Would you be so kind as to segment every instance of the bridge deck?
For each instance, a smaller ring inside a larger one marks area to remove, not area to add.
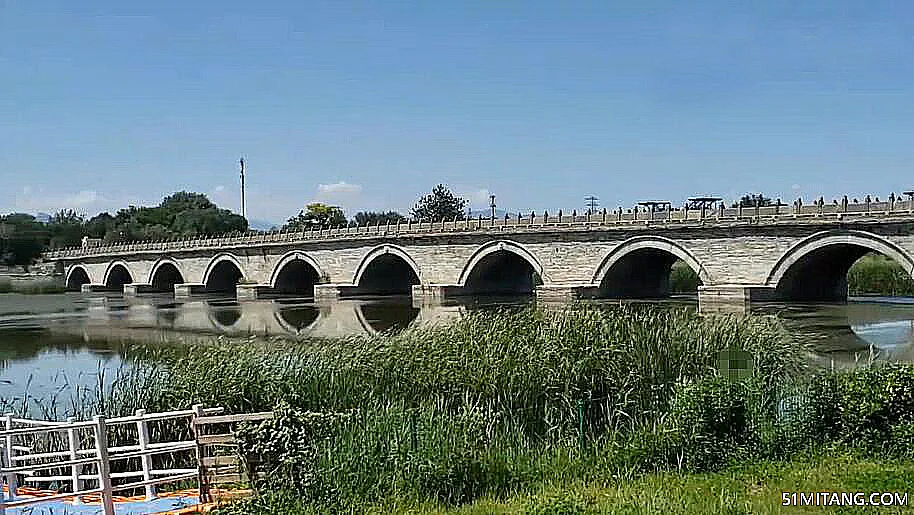
[[[534,215],[498,218],[484,218],[430,222],[410,222],[395,224],[314,229],[302,231],[282,231],[160,241],[125,242],[50,250],[44,254],[47,260],[140,253],[281,245],[309,242],[425,236],[471,234],[486,232],[505,234],[607,230],[637,231],[667,229],[796,225],[812,225],[831,226],[847,223],[901,223],[914,221],[914,202],[881,202],[864,204],[795,206],[791,207],[731,208],[702,211],[684,209],[659,212],[616,211],[579,215]]]

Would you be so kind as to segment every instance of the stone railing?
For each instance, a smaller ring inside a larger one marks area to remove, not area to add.
[[[657,227],[697,224],[702,226],[729,225],[736,223],[775,224],[783,221],[827,219],[833,220],[908,217],[914,217],[914,201],[836,203],[828,204],[821,200],[809,205],[798,203],[760,207],[725,208],[721,203],[716,208],[694,209],[678,208],[651,212],[643,208],[607,210],[585,214],[563,214],[560,209],[554,216],[548,213],[470,219],[466,220],[410,221],[394,224],[369,225],[290,231],[279,230],[261,233],[235,234],[167,240],[122,242],[50,250],[45,253],[44,259],[49,260],[140,252],[188,251],[214,248],[254,246],[265,244],[285,244],[305,241],[351,239],[362,237],[391,237],[437,233],[468,232],[495,230],[499,232],[585,228],[596,226],[642,227],[646,225]]]

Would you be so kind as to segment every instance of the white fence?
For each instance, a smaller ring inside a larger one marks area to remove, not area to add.
[[[235,444],[231,434],[204,436],[200,428],[245,421],[256,421],[271,418],[273,413],[217,416],[223,408],[205,409],[196,404],[191,410],[147,414],[139,409],[134,416],[108,419],[99,415],[88,421],[49,422],[15,418],[12,414],[0,418],[6,425],[0,432],[0,484],[5,482],[8,494],[4,497],[0,491],[0,515],[8,508],[27,506],[44,502],[69,499],[80,502],[80,496],[100,495],[104,515],[114,515],[114,492],[144,489],[146,499],[155,498],[155,485],[195,480],[200,488],[201,500],[207,496],[208,484],[220,482],[208,480],[208,468],[217,463],[237,468],[237,463],[227,459],[215,460],[208,458],[208,447],[217,444],[230,447]],[[150,442],[149,422],[179,420],[188,418],[188,430],[194,439],[163,442]],[[20,476],[27,483],[68,484],[70,491],[49,496],[17,498],[16,493]],[[153,469],[153,455],[189,453],[187,461],[196,463],[196,468],[178,469]],[[136,444],[108,447],[109,430],[119,425],[135,429]],[[58,438],[60,451],[33,452],[33,447],[21,443],[39,436]],[[111,462],[124,461],[123,471],[111,473]]]

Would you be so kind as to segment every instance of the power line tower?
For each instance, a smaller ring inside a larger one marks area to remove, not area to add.
[[[589,214],[592,214],[596,212],[596,208],[598,205],[599,198],[592,195],[587,196],[583,200],[587,201],[588,211]]]

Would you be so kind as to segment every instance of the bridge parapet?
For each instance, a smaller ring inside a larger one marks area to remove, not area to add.
[[[820,201],[809,206],[796,202],[791,206],[780,205],[761,207],[724,208],[700,210],[676,209],[652,212],[620,209],[579,215],[547,214],[494,218],[409,222],[395,224],[324,228],[299,231],[275,231],[255,234],[189,238],[163,241],[145,241],[123,242],[50,250],[43,255],[46,260],[58,260],[141,252],[159,252],[199,250],[305,242],[343,240],[380,237],[391,238],[424,235],[489,232],[501,235],[513,233],[588,230],[600,228],[643,230],[646,226],[653,229],[753,225],[772,225],[800,223],[830,225],[843,221],[866,222],[914,221],[914,202],[906,201],[827,204]]]

